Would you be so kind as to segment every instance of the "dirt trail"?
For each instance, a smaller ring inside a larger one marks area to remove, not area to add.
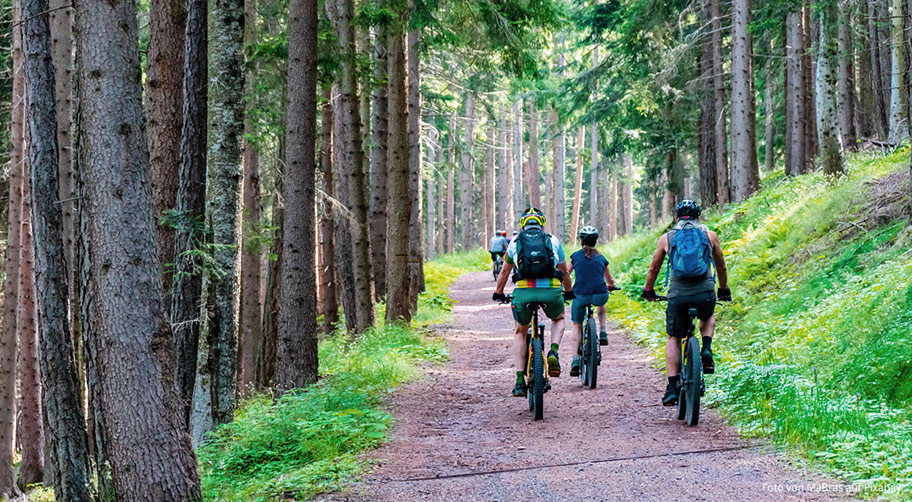
[[[560,500],[703,501],[827,500],[845,498],[844,494],[807,491],[839,488],[841,484],[790,464],[784,457],[743,439],[712,410],[704,410],[699,427],[689,429],[676,419],[674,411],[658,404],[664,387],[664,377],[650,365],[649,355],[618,330],[609,334],[609,345],[604,348],[597,390],[583,390],[577,377],[569,378],[569,363],[575,350],[566,342],[559,350],[565,373],[545,397],[545,420],[534,423],[526,399],[510,398],[514,377],[509,348],[513,323],[509,307],[492,304],[493,281],[490,274],[481,272],[463,276],[451,287],[451,295],[457,302],[453,325],[441,333],[449,341],[451,360],[445,365],[431,368],[426,378],[397,390],[390,407],[397,420],[389,443],[369,455],[378,462],[366,479],[343,492],[323,496],[323,500],[372,501],[453,500]]]

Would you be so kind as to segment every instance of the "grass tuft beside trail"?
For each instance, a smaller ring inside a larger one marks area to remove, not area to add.
[[[234,502],[312,499],[316,494],[339,489],[357,479],[365,467],[358,454],[383,442],[394,418],[383,407],[383,400],[395,386],[419,375],[421,364],[443,362],[447,357],[445,342],[416,327],[448,320],[453,303],[447,296],[448,285],[465,271],[484,269],[488,256],[482,249],[472,252],[446,256],[425,265],[427,292],[422,294],[414,329],[394,325],[383,325],[355,338],[342,333],[332,335],[320,343],[320,383],[303,390],[286,394],[274,403],[270,396],[262,395],[245,401],[236,414],[235,421],[216,429],[197,451],[204,500]]]
[[[909,149],[887,156],[863,153],[848,158],[849,175],[836,181],[826,179],[821,172],[789,179],[777,174],[766,179],[760,192],[743,203],[705,214],[705,222],[719,234],[727,258],[735,303],[717,307],[717,374],[708,378],[708,398],[748,435],[768,435],[853,483],[862,493],[897,500],[912,498],[912,241],[912,227],[907,216]],[[626,326],[641,343],[651,348],[660,365],[664,360],[664,304],[650,304],[637,300],[657,239],[664,230],[644,231],[607,246],[613,273],[629,294],[613,302],[612,316]],[[661,291],[665,273],[663,268],[656,288]]]

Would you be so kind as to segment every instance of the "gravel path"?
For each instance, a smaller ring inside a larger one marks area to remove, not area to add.
[[[322,500],[349,501],[476,500],[495,501],[530,500],[597,500],[666,501],[681,498],[690,501],[834,500],[848,497],[843,493],[833,493],[845,485],[798,467],[759,442],[746,442],[712,410],[703,410],[699,427],[689,429],[676,419],[673,409],[660,406],[665,378],[650,365],[649,355],[618,330],[609,334],[596,390],[583,390],[578,377],[569,378],[569,364],[575,349],[564,343],[560,352],[565,376],[552,380],[554,389],[545,395],[545,420],[534,423],[526,400],[509,396],[515,378],[509,351],[513,322],[509,308],[490,302],[494,284],[489,272],[467,274],[452,284],[451,295],[457,302],[453,325],[440,333],[449,341],[451,360],[445,365],[429,368],[426,378],[397,390],[390,405],[397,422],[388,444],[369,454],[377,463],[364,480],[345,491],[324,496]]]

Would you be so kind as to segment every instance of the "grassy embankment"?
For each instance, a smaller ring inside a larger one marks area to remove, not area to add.
[[[441,362],[447,357],[445,344],[434,336],[425,326],[449,320],[452,302],[446,295],[450,283],[464,272],[488,267],[488,255],[479,249],[470,253],[446,256],[425,265],[427,292],[421,296],[418,314],[410,329],[386,324],[353,339],[339,332],[320,343],[320,383],[301,392],[289,393],[275,402],[268,396],[255,397],[242,404],[234,422],[218,429],[197,451],[204,499],[214,501],[257,501],[311,498],[315,494],[340,488],[358,477],[364,466],[358,454],[383,442],[393,419],[383,407],[383,400],[395,386],[420,374],[420,365],[425,362]]]
[[[865,494],[899,500],[912,498],[912,244],[912,227],[907,216],[909,149],[887,157],[864,152],[848,159],[849,176],[834,182],[817,173],[789,179],[776,174],[764,180],[762,191],[744,203],[704,214],[707,224],[719,234],[728,262],[734,303],[718,307],[717,374],[708,378],[708,400],[739,426],[744,435],[769,436],[850,481]],[[637,233],[608,247],[613,274],[630,292],[611,302],[612,314],[643,344],[651,348],[659,363],[664,360],[664,304],[649,304],[637,300],[660,230]],[[657,289],[664,283],[664,268]]]

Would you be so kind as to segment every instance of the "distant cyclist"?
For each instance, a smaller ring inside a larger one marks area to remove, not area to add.
[[[731,301],[731,293],[727,283],[727,268],[718,236],[699,221],[701,209],[693,200],[683,200],[676,206],[676,224],[658,240],[657,247],[647,274],[642,297],[649,301],[657,301],[654,285],[665,258],[669,255],[666,321],[666,330],[669,337],[666,344],[666,369],[668,377],[667,389],[662,399],[663,405],[670,406],[677,404],[677,391],[681,358],[681,339],[690,333],[689,307],[696,307],[700,324],[702,339],[701,359],[704,373],[709,374],[714,373],[714,363],[711,343],[715,325],[714,307],[716,302],[714,265],[719,281],[718,300]]]
[[[532,207],[522,213],[520,221],[521,232],[510,244],[506,252],[505,263],[497,282],[495,293],[491,296],[495,302],[507,299],[503,293],[507,280],[511,274],[514,282],[512,308],[516,326],[513,342],[513,348],[516,378],[513,396],[521,397],[526,395],[526,385],[524,381],[524,372],[527,355],[526,336],[534,313],[524,305],[528,303],[541,303],[545,314],[551,321],[551,348],[547,356],[550,376],[560,376],[560,366],[557,353],[564,329],[564,299],[572,299],[571,282],[562,246],[557,238],[544,232],[545,218],[539,209]]]
[[[577,233],[583,248],[571,255],[570,260],[569,272],[575,272],[575,281],[573,285],[573,293],[575,297],[571,307],[571,319],[573,323],[573,339],[578,347],[583,325],[586,319],[588,305],[596,306],[599,326],[599,345],[607,345],[606,318],[606,305],[609,295],[609,288],[613,288],[615,284],[608,267],[609,261],[596,249],[599,233],[597,229],[591,226],[585,226]],[[570,376],[578,376],[580,369],[580,361],[578,353],[571,363]]]
[[[496,263],[498,258],[502,259],[506,252],[508,246],[508,242],[504,235],[506,233],[498,229],[490,241],[489,250],[492,262],[492,268],[496,268]]]

